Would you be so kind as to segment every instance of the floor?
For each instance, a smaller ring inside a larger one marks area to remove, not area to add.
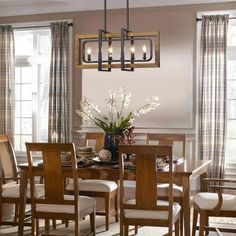
[[[97,230],[97,235],[100,236],[119,236],[119,223],[117,223],[111,222],[110,226],[110,230],[106,232],[105,230],[105,226],[104,217],[100,216],[96,216]],[[143,236],[160,236],[166,233],[168,231],[164,228],[146,227],[141,227],[143,228],[139,228],[139,232],[138,235]],[[70,224],[69,228],[65,228],[63,224],[62,224],[58,221],[57,227],[57,231],[51,231],[50,233],[54,234],[67,235],[65,236],[73,235],[73,223],[70,223]],[[0,235],[5,236],[17,236],[17,227],[2,227],[0,231]],[[92,235],[88,233],[89,231],[89,218],[84,219],[86,220],[81,221],[81,229],[82,235]],[[220,225],[218,221],[217,227],[224,226],[228,226],[227,221],[222,220]],[[30,228],[26,226],[25,231],[25,236],[29,236],[30,234]],[[40,223],[41,233],[43,233],[44,226],[43,221],[41,222]],[[236,228],[236,223],[231,221],[230,226]],[[131,229],[134,227],[130,227],[130,236],[134,235],[134,231]],[[221,235],[230,236],[236,235],[235,234],[225,233]],[[217,235],[217,234],[213,232],[212,232],[208,235],[211,236]]]

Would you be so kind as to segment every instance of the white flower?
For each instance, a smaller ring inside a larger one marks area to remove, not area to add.
[[[122,106],[121,104],[121,108],[122,110],[124,106],[125,109],[128,109],[130,102],[131,97],[131,93],[126,90],[125,87],[122,87],[120,90],[120,94],[121,102]]]
[[[123,131],[128,128],[131,127],[135,119],[135,117],[139,117],[140,115],[145,114],[150,111],[155,110],[159,105],[159,97],[155,96],[146,99],[146,103],[141,107],[133,112],[129,112],[129,114],[125,115],[123,113],[123,109],[127,110],[129,106],[131,98],[131,92],[127,91],[125,87],[122,87],[119,92],[115,91],[110,91],[109,96],[106,100],[106,104],[108,104],[109,108],[109,114],[108,116],[101,114],[101,113],[97,105],[95,105],[91,102],[89,98],[83,97],[80,103],[80,109],[76,110],[77,114],[82,117],[83,123],[91,121],[101,128],[106,132],[118,132]]]
[[[159,97],[155,96],[151,97],[153,98],[147,98],[146,100],[147,104],[146,104],[134,112],[134,116],[138,117],[142,114],[145,114],[151,111],[151,110],[155,110],[160,104],[159,103]]]

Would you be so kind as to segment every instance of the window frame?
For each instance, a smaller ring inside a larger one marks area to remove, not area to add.
[[[40,54],[39,49],[39,35],[47,33],[47,35],[50,35],[50,27],[46,27],[42,29],[38,29],[33,27],[30,29],[24,29],[26,30],[18,29],[14,30],[15,40],[17,37],[17,33],[21,32],[25,32],[33,35],[33,54],[29,55],[19,56],[19,58],[28,57],[28,59],[34,61],[31,65],[32,69],[32,83],[28,83],[32,85],[32,101],[32,114],[31,118],[32,122],[32,130],[31,134],[26,134],[22,133],[22,115],[19,116],[20,122],[20,133],[18,134],[14,130],[14,137],[19,134],[20,139],[22,138],[22,135],[28,135],[32,137],[32,142],[36,142],[39,141],[40,119],[41,118],[40,111],[40,94],[41,72],[40,68],[45,63],[45,59],[49,65],[47,69],[48,69],[50,74],[50,62],[51,52],[46,55]],[[20,147],[19,151],[16,147],[16,142],[15,145],[16,153],[20,155],[24,154],[25,150],[22,147],[22,140],[21,139],[19,145]],[[26,66],[20,66],[20,63],[17,63],[16,70],[18,67],[21,72],[21,76],[19,85],[26,84],[22,82],[22,69]],[[19,103],[23,101],[20,97]],[[48,81],[50,78],[48,73],[48,75]],[[17,60],[17,54],[16,56],[16,62]],[[22,112],[22,107],[20,109]],[[17,84],[15,81],[15,85]],[[17,101],[15,98],[15,102]],[[15,119],[17,118],[15,115]],[[50,44],[51,46],[51,41]]]

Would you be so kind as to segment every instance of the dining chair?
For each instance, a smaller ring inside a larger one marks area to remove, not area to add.
[[[72,143],[65,144],[59,143],[26,143],[27,156],[29,168],[29,172],[31,195],[32,226],[31,231],[33,236],[36,231],[37,236],[39,231],[38,226],[38,219],[55,220],[62,220],[66,221],[71,220],[75,221],[74,235],[80,235],[79,226],[79,220],[90,214],[90,220],[91,230],[94,236],[95,234],[95,212],[96,214],[95,203],[96,203],[94,199],[86,196],[79,196],[78,183],[78,174],[76,157],[74,144]],[[42,157],[42,175],[44,179],[44,190],[45,194],[42,198],[38,198],[35,193],[36,178],[39,176],[38,169],[34,167],[34,158],[36,154]],[[74,190],[74,195],[65,195],[65,182],[67,177],[71,177]],[[72,168],[64,167],[62,166],[63,160],[65,154],[71,158],[67,158],[67,165],[70,164]],[[45,233],[49,234],[49,230]]]
[[[147,134],[147,139],[146,144],[149,145],[154,144],[171,146],[173,149],[173,145],[177,142],[182,144],[181,152],[181,156],[184,160],[186,153],[186,135],[184,134],[158,134],[152,133],[154,134]],[[180,235],[183,236],[183,189],[182,187],[175,184],[173,186],[173,193],[174,201],[179,203],[181,207],[180,220]],[[127,201],[128,200],[133,198],[135,193],[135,182],[133,181],[125,181],[124,184],[125,197]],[[159,194],[159,196],[158,196],[160,200],[166,200],[168,199],[168,195],[169,183],[159,183],[157,186]]]
[[[152,142],[158,142],[158,145],[168,145],[172,146],[172,151],[174,147],[174,146],[181,143],[180,154],[181,152],[180,157],[184,159],[186,158],[186,135],[184,134],[162,134],[150,133],[148,134],[147,135],[147,144],[152,144]],[[173,191],[174,201],[179,203],[181,207],[180,224],[180,235],[182,236],[183,234],[183,188],[175,184],[173,186]],[[168,182],[167,184],[163,183],[165,184],[158,184],[159,194],[159,198],[165,201],[168,197],[168,190],[169,186]]]
[[[17,167],[17,162],[15,154],[10,138],[6,135],[2,134],[0,137],[0,225],[8,225],[19,226],[18,218],[19,212],[20,197],[20,193],[23,187],[22,183],[20,181],[20,173]],[[13,221],[9,220],[3,220],[3,204],[14,204],[14,216]],[[44,193],[42,184],[36,184],[36,192],[38,197],[42,197]],[[30,203],[30,190],[31,189],[27,188],[27,193],[26,204]],[[24,226],[30,226],[31,224],[25,221]]]
[[[79,180],[79,187],[80,195],[84,195],[96,198],[100,198],[104,199],[105,203],[105,212],[96,212],[97,215],[105,215],[106,227],[107,232],[109,230],[110,216],[115,216],[115,221],[118,222],[118,186],[116,182],[107,180],[85,179],[81,180]],[[103,148],[104,140],[104,133],[86,133],[85,138],[85,143],[88,144],[89,140],[95,140],[96,142],[95,148],[96,152],[98,152]],[[115,209],[111,211],[111,202],[113,198],[115,202]],[[70,184],[66,187],[68,191],[73,192],[73,188]]]
[[[180,210],[181,208],[179,204],[173,202],[173,182],[172,159],[172,147],[168,146],[148,145],[119,145],[120,179],[120,222],[121,226],[120,231],[120,235],[128,236],[129,232],[129,225],[140,226],[147,226],[168,227],[168,236],[172,235],[173,223],[175,226],[175,235],[179,236],[179,222]],[[126,179],[128,174],[125,170],[124,158],[128,154],[134,154],[136,157],[136,167],[134,171],[136,188],[135,189],[135,198],[127,201],[124,198],[124,180]],[[160,180],[157,176],[161,174],[169,184],[168,201],[158,200],[158,190],[157,185]],[[165,156],[169,158],[168,172],[164,172],[158,173],[157,168],[157,155]]]
[[[224,179],[210,178],[201,179],[207,188],[208,191],[199,193],[194,196],[193,224],[192,231],[192,236],[195,236],[197,228],[199,231],[199,236],[203,236],[205,231],[207,235],[209,231],[216,231],[218,235],[222,234],[219,232],[227,232],[236,233],[236,229],[231,228],[209,227],[209,217],[213,216],[214,217],[236,217],[236,196],[235,192],[236,188],[235,183],[236,185],[236,180]],[[197,224],[198,215],[200,215],[199,228]]]
[[[177,143],[181,144],[181,158],[185,159],[186,157],[186,135],[184,134],[164,134],[148,133],[147,136],[147,141],[146,139],[147,144],[152,144],[152,142],[154,142],[158,141],[158,144],[161,145],[170,145],[174,146],[175,144],[177,147]]]
[[[95,147],[95,152],[97,153],[101,150],[102,150],[104,146],[104,142],[105,134],[100,132],[101,133],[97,132],[98,133],[94,132],[86,132],[85,135],[85,146],[91,146],[91,145]],[[95,142],[95,146],[94,144]]]

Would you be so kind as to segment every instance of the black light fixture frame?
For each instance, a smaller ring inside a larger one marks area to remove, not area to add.
[[[106,40],[106,34],[109,33],[104,30],[100,29],[99,30],[98,48],[98,71],[102,71],[109,72],[111,71],[111,67],[109,66],[107,68],[103,68],[103,61],[104,63],[102,56],[102,45],[104,40],[102,39],[105,38]],[[108,65],[112,65],[111,64],[111,61],[108,57],[108,62],[107,60]],[[112,39],[110,38],[108,38],[108,40],[110,43]]]
[[[76,63],[78,68],[96,68],[100,71],[110,72],[112,68],[121,68],[122,71],[134,71],[134,68],[156,67],[160,67],[160,33],[158,32],[139,33],[133,32],[129,30],[129,0],[127,0],[126,14],[127,28],[122,28],[120,34],[115,33],[111,33],[107,31],[107,7],[106,0],[104,0],[104,29],[99,29],[98,35],[76,35],[76,42],[79,42],[75,45],[78,47],[76,58],[78,59]],[[127,58],[127,51],[125,54],[125,42],[129,41],[131,45],[134,45],[137,40],[145,40],[149,42],[149,57],[141,59],[136,59],[131,51],[129,56]],[[108,50],[108,57],[103,59],[102,50],[103,43],[107,42],[108,48],[112,46],[112,42],[120,41],[121,51],[120,55],[120,59],[114,58],[113,59]],[[92,60],[90,55],[89,61],[87,57],[86,59],[86,54],[85,50],[88,43],[97,43],[98,47],[98,55],[97,60]],[[155,53],[155,58],[153,63],[146,63],[152,60]],[[156,51],[153,54],[153,48]],[[153,46],[153,42],[155,43]]]
[[[130,68],[126,68],[125,63],[125,55],[124,46],[125,38],[129,39],[129,36],[128,36],[130,32],[129,27],[129,0],[127,0],[126,3],[127,3],[126,8],[126,18],[127,28],[121,28],[121,70],[124,71],[134,71],[134,66],[133,68],[134,62],[134,56],[132,56],[133,53],[131,53],[131,62]],[[134,43],[133,37],[130,37],[131,47],[135,44]]]
[[[131,54],[130,64],[130,68],[126,68],[125,59],[125,47],[124,49],[125,38],[129,39],[128,35],[129,31],[127,29],[123,28],[121,30],[121,70],[124,71],[134,71],[134,66],[133,68],[134,62],[134,56],[133,58]],[[134,40],[132,36],[130,39],[131,45],[131,47],[134,43]]]
[[[153,53],[151,49],[153,47],[153,43],[151,39],[146,37],[138,36],[130,36],[133,37],[134,43],[137,41],[141,41],[144,40],[149,41],[149,45],[150,45],[149,49],[150,53],[150,56],[144,60],[138,59],[135,58],[133,61],[134,63],[145,62],[143,61],[147,62],[151,61],[153,58]],[[81,45],[81,49],[79,49],[83,52],[82,57],[82,61],[87,64],[97,64],[100,62],[97,60],[88,60],[86,57],[84,48],[85,49],[86,48],[86,44],[93,43],[98,43],[99,45],[99,39],[86,39],[86,41],[83,41]],[[120,43],[121,39],[122,38],[116,38],[112,36],[109,33],[109,38],[105,38],[103,35],[102,42],[102,43],[110,40],[113,42],[119,41]],[[110,64],[114,62],[116,63],[121,61],[122,60],[114,59],[112,58]],[[106,62],[107,64],[109,63],[109,59],[105,60],[103,58],[102,63],[102,67]],[[125,63],[127,63],[131,62],[131,59],[128,59],[124,58],[125,65],[128,65]],[[126,37],[124,37],[124,42],[128,40],[130,41],[130,39],[126,39]]]

